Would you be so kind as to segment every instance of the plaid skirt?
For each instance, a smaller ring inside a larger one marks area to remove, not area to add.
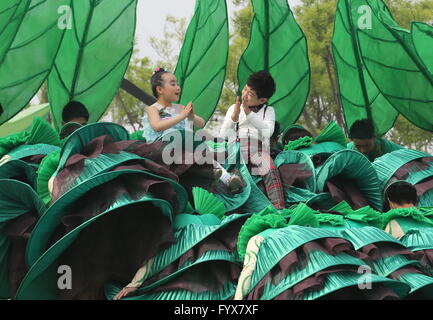
[[[262,182],[267,195],[271,203],[277,209],[285,209],[284,191],[282,182],[279,171],[269,153],[269,150],[265,150],[261,141],[258,141],[250,138],[246,139],[240,138],[240,148],[243,158],[247,163],[248,168],[252,175],[254,175],[262,177]]]

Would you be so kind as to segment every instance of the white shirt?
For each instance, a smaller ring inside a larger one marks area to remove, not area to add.
[[[241,105],[238,122],[233,122],[232,117],[235,105],[232,105],[227,112],[220,133],[220,137],[224,139],[228,139],[230,143],[236,141],[237,134],[236,133],[236,124],[239,123],[239,130],[238,134],[240,139],[251,137],[262,141],[263,143],[268,144],[271,137],[274,131],[275,125],[275,111],[273,107],[264,105],[257,113],[251,112],[247,117]]]

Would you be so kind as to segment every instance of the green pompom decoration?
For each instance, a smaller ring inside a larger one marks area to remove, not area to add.
[[[146,142],[147,141],[145,137],[144,136],[144,131],[142,130],[140,130],[130,134],[129,136],[130,140],[137,140]]]
[[[339,215],[331,214],[318,214],[317,217],[318,222],[321,224],[329,224],[333,226],[340,226],[344,225],[344,217]]]
[[[316,211],[307,206],[305,203],[301,203],[297,205],[297,206],[292,212],[291,217],[290,215],[289,225],[295,225],[313,227],[319,227],[318,214],[319,212]]]
[[[248,243],[251,238],[255,236],[268,229],[277,229],[286,227],[287,225],[286,219],[282,215],[276,214],[271,214],[265,215],[255,214],[247,220],[242,227],[239,233],[237,247],[239,256],[244,259]]]
[[[309,137],[311,136],[306,136],[295,140],[287,142],[289,143],[284,147],[284,151],[295,150],[297,150],[301,148],[309,147],[313,142],[313,138]]]
[[[401,208],[393,209],[383,214],[383,225],[384,227],[391,221],[395,219],[400,217],[403,218],[411,218],[419,222],[427,224],[432,226],[433,228],[433,221],[426,217],[425,214],[416,207],[411,207],[409,208]]]

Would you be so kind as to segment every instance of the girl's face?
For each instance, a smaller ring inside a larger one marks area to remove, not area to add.
[[[181,90],[178,84],[176,77],[171,73],[165,73],[161,76],[163,81],[162,86],[157,86],[158,94],[159,98],[162,98],[167,101],[171,102],[175,102],[179,100]]]

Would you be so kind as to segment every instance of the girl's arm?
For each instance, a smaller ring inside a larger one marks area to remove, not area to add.
[[[193,121],[194,127],[197,127],[201,129],[205,127],[205,123],[204,119],[196,115],[194,115],[194,117]]]
[[[174,126],[185,119],[189,114],[191,110],[191,108],[185,107],[179,115],[173,118],[165,120],[161,120],[158,109],[154,107],[148,107],[147,110],[148,120],[151,126],[154,131],[159,132],[164,131]]]

